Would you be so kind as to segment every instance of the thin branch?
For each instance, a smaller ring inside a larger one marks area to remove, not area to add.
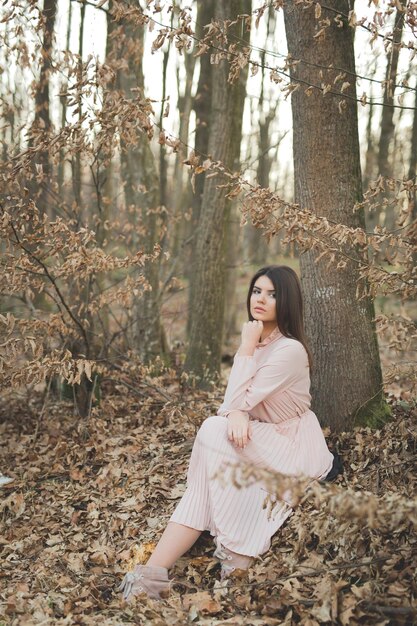
[[[86,333],[85,329],[80,321],[73,313],[67,304],[59,288],[55,279],[51,274],[48,269],[44,262],[39,259],[21,242],[15,227],[11,221],[10,224],[16,239],[16,241],[20,248],[24,250],[28,256],[41,266],[44,271],[45,276],[49,279],[53,286],[64,308],[68,314],[75,324],[80,330],[84,340],[87,351],[89,347],[89,342]]]

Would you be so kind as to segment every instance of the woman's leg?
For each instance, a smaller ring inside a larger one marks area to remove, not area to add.
[[[145,565],[137,564],[133,571],[127,573],[119,588],[123,593],[123,598],[128,601],[134,596],[144,593],[153,598],[159,599],[166,596],[169,591],[171,583],[168,576],[168,569],[173,566],[177,559],[187,552],[198,538],[202,531],[197,530],[190,527],[172,522],[169,522],[151,557]]]
[[[158,543],[154,551],[146,564],[148,566],[155,566],[164,567],[170,569],[178,559],[189,550],[199,537],[202,531],[180,524],[173,522],[169,522]]]

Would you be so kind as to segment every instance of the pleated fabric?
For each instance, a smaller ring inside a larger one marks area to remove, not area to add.
[[[199,429],[192,451],[187,477],[187,489],[170,520],[199,530],[208,530],[217,542],[235,552],[250,556],[257,556],[268,550],[271,538],[292,512],[289,502],[277,501],[271,511],[265,506],[266,490],[261,482],[242,485],[233,478],[239,476],[239,469],[251,465],[290,475],[323,478],[332,468],[333,456],[328,449],[317,417],[310,409],[308,358],[304,348],[298,341],[285,337],[277,329],[258,346],[253,357],[236,355],[223,402],[217,415],[207,418]],[[244,450],[234,446],[227,436],[227,416],[234,409],[248,412],[252,426],[252,437]]]

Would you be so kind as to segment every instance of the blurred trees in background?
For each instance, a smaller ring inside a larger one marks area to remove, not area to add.
[[[72,397],[77,414],[87,416],[100,397],[104,381],[122,381],[134,389],[138,382],[171,366],[183,385],[194,376],[203,387],[217,381],[225,338],[230,345],[245,314],[245,288],[253,271],[265,263],[300,264],[307,307],[306,325],[316,359],[313,386],[316,410],[322,421],[338,429],[349,427],[359,418],[370,424],[385,418],[376,330],[392,351],[408,351],[416,340],[416,181],[417,141],[415,63],[415,3],[382,1],[359,15],[346,1],[281,3],[257,4],[246,1],[161,5],[158,0],[93,2],[15,0],[1,10],[1,183],[1,385],[4,392],[40,390]],[[399,381],[408,397],[415,393],[415,361],[389,353],[394,358],[385,372],[385,382]],[[294,177],[292,172],[290,100],[292,104],[294,140]],[[363,153],[364,189],[359,159]],[[361,71],[355,69],[355,53],[360,62]],[[380,305],[375,317],[374,300]]]
[[[190,291],[190,337],[185,364],[186,371],[194,374],[207,386],[218,374],[222,348],[225,296],[225,289],[231,290],[235,280],[226,281],[226,247],[232,239],[230,215],[231,209],[231,200],[225,192],[221,177],[205,176],[195,240],[195,252],[193,258],[193,278]],[[210,114],[207,153],[214,160],[220,162],[229,170],[238,170],[242,132],[242,121],[246,90],[247,66],[245,55],[249,41],[250,24],[246,18],[251,12],[251,0],[233,0],[227,4],[220,0],[214,3],[214,23],[236,22],[227,32],[228,38],[232,40],[233,56],[229,67],[226,53],[215,51],[212,66]],[[221,25],[217,33],[210,35],[210,46],[214,35],[220,50],[228,47]],[[235,38],[241,35],[237,44]]]

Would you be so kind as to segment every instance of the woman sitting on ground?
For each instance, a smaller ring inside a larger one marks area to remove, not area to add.
[[[156,547],[146,565],[138,565],[124,577],[121,587],[125,600],[142,593],[157,599],[169,589],[168,571],[181,556],[189,550],[203,531],[209,531],[214,538],[216,546],[214,554],[222,563],[221,578],[227,578],[236,568],[247,569],[253,559],[269,549],[271,538],[292,512],[290,504],[281,500],[275,503],[272,517],[263,505],[267,494],[261,482],[239,487],[232,480],[237,465],[252,465],[288,475],[324,478],[331,470],[334,458],[327,446],[317,417],[310,409],[310,379],[311,357],[306,341],[303,322],[303,306],[300,284],[296,273],[287,266],[269,266],[258,270],[250,284],[247,302],[249,320],[243,326],[240,346],[234,359],[223,403],[215,416],[207,417],[199,430],[193,447],[187,477],[187,487]]]

